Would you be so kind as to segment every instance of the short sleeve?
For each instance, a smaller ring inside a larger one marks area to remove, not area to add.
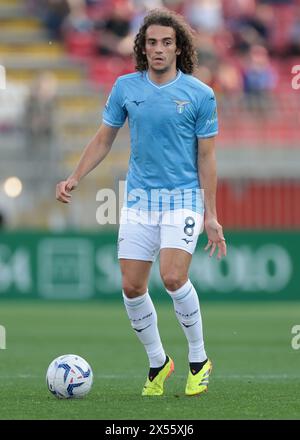
[[[198,111],[198,116],[196,122],[196,136],[199,138],[206,138],[211,137],[218,134],[218,121],[216,99],[214,93],[210,88],[210,91],[202,101],[200,107]]]
[[[115,127],[122,127],[124,124],[127,116],[127,112],[123,104],[121,95],[120,90],[120,85],[117,79],[114,85],[108,98],[103,112],[103,122],[107,125]]]

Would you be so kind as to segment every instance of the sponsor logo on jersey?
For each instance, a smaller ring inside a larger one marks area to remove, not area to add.
[[[109,110],[109,106],[111,95],[110,93],[109,95],[106,102],[105,107],[106,110]]]
[[[211,117],[211,119],[209,119],[206,121],[206,125],[210,125],[214,124],[217,120],[217,111],[215,108]]]

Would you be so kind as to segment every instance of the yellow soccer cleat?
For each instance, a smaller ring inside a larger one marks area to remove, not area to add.
[[[167,378],[171,375],[174,370],[174,363],[173,361],[170,357],[165,365],[159,372],[152,381],[151,381],[148,376],[142,392],[142,396],[158,396],[163,395],[164,389],[164,383]]]
[[[193,375],[191,371],[189,371],[189,373],[186,386],[185,393],[187,396],[191,396],[198,395],[202,393],[207,391],[208,387],[209,380],[209,376],[212,370],[212,364],[210,360],[208,359],[207,361],[200,371],[194,375]]]

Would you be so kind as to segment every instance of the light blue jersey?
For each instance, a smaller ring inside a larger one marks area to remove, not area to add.
[[[150,79],[147,72],[139,72],[119,77],[114,85],[106,104],[103,116],[103,122],[107,125],[115,127],[122,127],[127,117],[130,131],[131,150],[127,180],[127,188],[125,196],[125,206],[149,210],[166,210],[178,208],[188,208],[203,214],[203,199],[201,195],[197,164],[198,144],[198,138],[206,138],[214,136],[218,133],[216,102],[213,90],[209,87],[194,77],[178,71],[176,78],[169,82],[162,85],[155,84]]]

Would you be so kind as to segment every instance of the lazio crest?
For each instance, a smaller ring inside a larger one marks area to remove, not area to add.
[[[184,112],[185,108],[186,105],[190,103],[190,101],[186,101],[174,100],[174,101],[176,104],[176,109],[179,114],[182,114]]]

